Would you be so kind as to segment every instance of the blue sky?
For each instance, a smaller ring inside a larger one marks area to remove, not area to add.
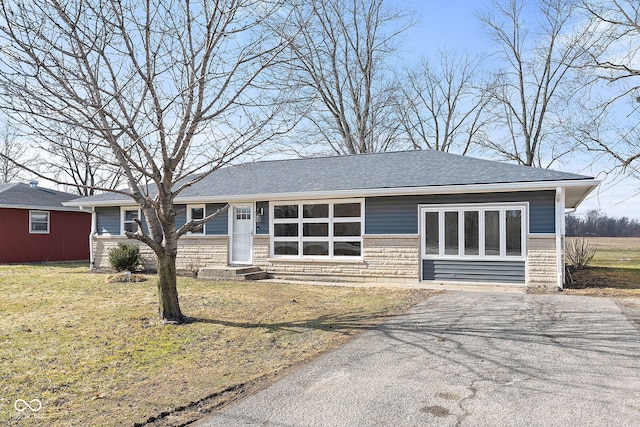
[[[403,49],[410,60],[415,56],[416,60],[421,56],[431,57],[437,54],[439,49],[448,48],[486,54],[490,53],[489,39],[475,16],[478,11],[488,8],[493,1],[487,0],[389,0],[397,3],[398,7],[412,9],[418,13],[419,23],[407,33]],[[569,164],[555,166],[553,168],[596,177],[604,180],[600,187],[578,209],[577,214],[583,214],[592,209],[600,209],[609,216],[621,217],[640,218],[640,182],[632,178],[623,179],[613,176],[605,176],[602,169],[588,167],[592,155],[586,152],[572,160]]]

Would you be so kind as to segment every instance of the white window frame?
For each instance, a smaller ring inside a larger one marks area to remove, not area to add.
[[[356,199],[338,199],[271,201],[269,205],[270,215],[269,233],[270,239],[270,254],[271,258],[294,259],[341,260],[362,260],[364,250],[363,239],[364,233],[365,199],[360,198]],[[360,203],[360,217],[334,217],[334,205],[339,204],[348,204],[351,203]],[[361,251],[359,256],[340,255],[334,256],[334,244],[340,242],[359,242]],[[360,236],[334,236],[334,227],[335,223],[360,223]],[[328,204],[329,212],[327,218],[304,218],[303,205]],[[304,242],[312,242],[314,241],[323,242],[328,241],[328,255],[303,255]],[[303,227],[305,223],[328,223],[328,236],[303,236]],[[298,245],[298,255],[275,255],[274,244],[279,241],[296,241]],[[298,218],[285,218],[275,219],[274,207],[278,205],[298,205]],[[298,236],[294,237],[289,236],[275,237],[275,224],[291,224],[298,223]]]
[[[196,209],[199,208],[203,209],[203,219],[207,216],[206,208],[205,204],[187,205],[186,220],[188,222],[192,220],[192,209]],[[200,231],[193,232],[189,231],[186,235],[201,236],[206,235],[206,223],[202,225],[202,226]]]
[[[125,226],[126,212],[129,211],[137,211],[138,217],[138,219],[142,220],[141,210],[139,207],[133,206],[122,206],[121,208],[120,225],[120,235],[125,235]],[[139,231],[139,225],[138,228],[134,233],[138,231]],[[138,224],[134,222],[134,224],[136,224],[137,225]]]
[[[475,260],[525,261],[527,256],[527,240],[529,224],[529,202],[515,203],[507,203],[450,204],[444,205],[419,205],[418,209],[419,213],[420,241],[422,259]],[[521,210],[521,254],[516,256],[506,254],[506,211]],[[499,211],[500,225],[500,255],[485,255],[485,226],[484,215],[486,211]],[[479,211],[478,223],[479,229],[479,255],[464,255],[465,244],[464,227],[464,211]],[[458,212],[458,254],[445,254],[445,239],[444,212]],[[426,254],[426,241],[425,216],[426,212],[438,212],[439,228],[439,254]]]
[[[29,213],[29,233],[32,234],[50,234],[50,212],[48,211],[36,210],[30,210]],[[46,230],[33,230],[33,214],[46,214],[46,223],[47,227]]]

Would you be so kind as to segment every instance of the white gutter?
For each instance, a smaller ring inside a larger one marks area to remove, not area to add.
[[[601,182],[599,180],[589,179],[577,180],[549,181],[506,183],[432,186],[381,188],[297,192],[277,193],[268,193],[237,195],[230,194],[211,197],[202,196],[196,197],[176,197],[175,204],[210,203],[226,203],[247,202],[259,200],[296,200],[330,198],[357,198],[379,196],[392,196],[409,195],[483,193],[499,192],[553,190],[557,188],[574,187],[589,187],[587,194]],[[88,201],[75,201],[64,202],[64,206],[78,206],[80,202],[88,206],[117,206],[132,205],[136,203],[131,199],[120,199],[102,200],[94,202]]]
[[[78,212],[82,210],[77,208],[78,205],[63,205],[66,207],[61,207],[37,205],[8,204],[0,204],[0,208],[7,209],[18,209],[35,210],[50,211],[73,212]],[[67,201],[62,203],[68,203]]]

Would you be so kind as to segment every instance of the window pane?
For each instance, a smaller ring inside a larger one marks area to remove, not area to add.
[[[361,256],[361,242],[334,242],[334,256]]]
[[[425,222],[426,228],[426,246],[425,250],[428,255],[439,255],[439,212],[426,212]]]
[[[30,212],[30,232],[41,232],[48,233],[48,228],[49,216],[48,212]]]
[[[518,256],[522,255],[522,210],[506,210],[506,256]]]
[[[48,219],[48,214],[45,212],[31,212],[31,218],[33,222],[44,222],[46,223]]]
[[[274,207],[274,218],[278,219],[279,218],[298,218],[298,205],[278,205]]]
[[[126,210],[125,213],[125,221],[133,221],[138,218],[138,211],[136,210]]]
[[[191,215],[191,220],[200,220],[204,218],[204,208],[200,207],[196,207],[198,208],[192,208],[190,209]],[[199,227],[190,233],[194,234],[203,234],[204,230],[204,224]]]
[[[286,224],[274,224],[274,237],[282,237],[284,236],[289,237],[298,237],[298,224],[294,223],[288,223]]]
[[[354,223],[348,222],[350,223],[334,223],[334,236],[361,236],[361,223],[359,222]]]
[[[361,217],[361,203],[343,203],[341,204],[334,204],[334,217]]]
[[[458,229],[458,212],[445,212],[445,255],[459,255]]]
[[[204,218],[204,208],[191,208],[191,216],[192,220],[199,220]]]
[[[500,219],[499,211],[485,211],[485,256],[500,256]]]
[[[304,223],[303,226],[303,236],[319,236],[324,237],[328,236],[328,223]]]
[[[464,255],[479,255],[479,211],[464,211],[464,229],[465,242]]]
[[[329,242],[303,242],[303,255],[328,255],[329,251],[328,250],[329,246]]]
[[[274,255],[298,255],[298,242],[284,242],[278,241],[274,243]]]
[[[303,218],[329,218],[329,204],[312,204],[310,205],[303,205]]]
[[[251,208],[245,207],[236,207],[234,208],[235,212],[235,216],[237,220],[244,220],[251,219]]]
[[[138,226],[136,223],[130,222],[126,222],[124,225],[125,232],[126,231],[134,233],[138,231]]]

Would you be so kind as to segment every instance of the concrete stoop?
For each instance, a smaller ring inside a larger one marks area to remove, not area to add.
[[[268,273],[255,266],[243,266],[239,267],[231,266],[226,266],[222,267],[204,267],[199,270],[197,275],[198,279],[217,280],[259,280],[268,278]]]

